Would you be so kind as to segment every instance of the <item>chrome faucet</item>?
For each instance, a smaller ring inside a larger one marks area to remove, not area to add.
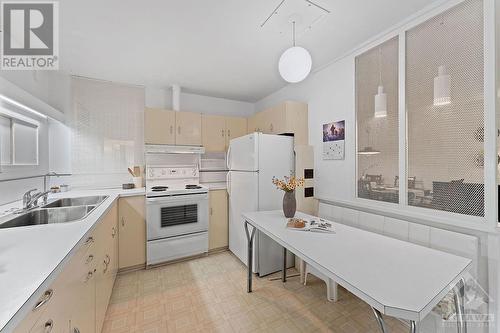
[[[33,189],[28,191],[23,195],[23,208],[18,212],[24,212],[32,209],[38,207],[38,200],[43,197],[43,204],[47,203],[48,194],[52,191],[37,192],[39,193],[32,194],[32,192],[37,191],[37,189]]]
[[[36,189],[32,189],[23,194],[23,209],[25,209],[32,200],[32,192],[34,192],[38,190]]]

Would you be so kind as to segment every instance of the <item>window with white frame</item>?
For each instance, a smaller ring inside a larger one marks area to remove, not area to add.
[[[38,165],[39,156],[38,155],[38,125],[36,122],[32,122],[11,115],[0,113],[0,164],[4,166]]]
[[[484,217],[484,26],[483,0],[466,0],[394,38],[357,56],[355,64],[356,72],[357,168],[357,198],[407,204],[411,206],[479,217]],[[399,88],[405,91],[405,110],[399,110],[397,93]],[[407,150],[403,168],[398,162],[398,151]],[[406,123],[398,126],[398,114],[405,113]],[[398,66],[404,66],[404,77],[398,77]],[[398,64],[398,59],[403,51],[406,64]],[[405,50],[398,50],[398,41],[405,44]],[[404,183],[400,184],[399,180],[405,178]]]

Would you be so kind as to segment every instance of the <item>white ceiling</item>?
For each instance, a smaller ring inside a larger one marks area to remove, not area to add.
[[[60,49],[61,69],[73,74],[114,81],[163,87],[178,83],[190,92],[245,101],[254,102],[286,85],[277,72],[277,64],[280,54],[291,45],[291,33],[287,33],[286,17],[280,17],[280,13],[261,29],[260,25],[282,0],[150,0],[146,1],[128,0],[60,0]],[[300,33],[297,43],[309,49],[313,58],[313,69],[321,67],[373,36],[383,31],[437,0],[314,0],[318,4],[332,11],[306,33]],[[303,13],[304,18],[315,17],[316,13]]]

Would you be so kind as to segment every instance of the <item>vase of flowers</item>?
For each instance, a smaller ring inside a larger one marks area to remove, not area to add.
[[[297,178],[292,175],[288,177],[286,175],[283,180],[273,177],[272,181],[275,186],[279,189],[285,192],[283,199],[283,211],[286,218],[293,218],[295,214],[296,210],[296,206],[295,189],[300,186],[304,186],[304,178]]]

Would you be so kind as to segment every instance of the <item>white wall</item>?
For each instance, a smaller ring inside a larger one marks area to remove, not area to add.
[[[355,127],[354,100],[354,56],[348,56],[313,74],[306,80],[299,84],[289,85],[256,103],[255,110],[262,110],[285,100],[296,100],[308,103],[309,113],[309,143],[314,147],[315,165],[315,196],[320,197],[326,197],[347,200],[353,199],[355,194],[354,182],[355,176]],[[333,160],[323,161],[322,156],[322,125],[329,122],[346,119],[346,135],[345,160]]]
[[[181,92],[180,105],[181,111],[187,111],[228,116],[241,116],[246,117],[252,115],[254,112],[254,104],[252,103],[214,97],[206,96],[184,92]],[[171,89],[158,88],[152,87],[146,87],[146,107],[172,109],[172,93]]]

